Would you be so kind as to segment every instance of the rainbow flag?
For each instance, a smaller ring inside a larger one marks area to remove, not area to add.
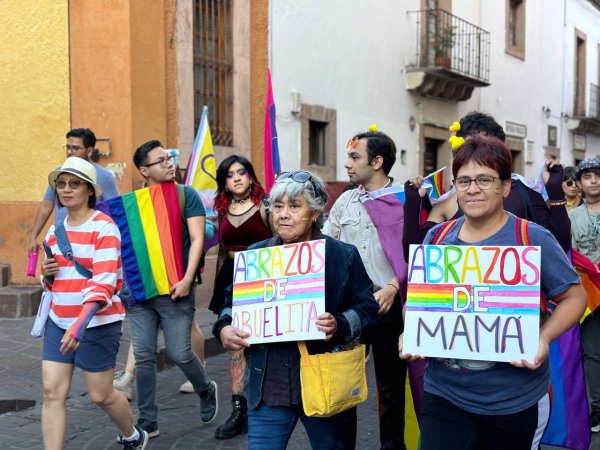
[[[216,165],[211,135],[208,120],[208,107],[204,106],[201,118],[187,168],[185,184],[192,186],[197,190],[200,197],[205,208],[207,217],[213,217],[216,215],[213,208],[215,195],[217,187],[216,174]]]
[[[551,376],[551,413],[549,422],[542,438],[542,444],[574,450],[588,450],[591,440],[591,433],[588,412],[588,406],[580,340],[579,326],[576,325],[550,344],[549,357]]]
[[[268,194],[274,183],[276,175],[280,173],[280,164],[276,126],[276,111],[274,101],[271,76],[270,70],[267,68],[267,90],[264,125],[264,163],[265,189]]]
[[[176,184],[171,182],[137,190],[106,201],[107,210],[121,231],[121,253],[124,272],[133,299],[139,302],[161,295],[167,295],[171,287],[182,279],[184,274],[183,259],[183,219]]]
[[[445,193],[443,182],[443,173],[447,166],[442,167],[442,168],[435,171],[424,178],[422,187],[428,190],[428,195],[432,204],[438,203]]]
[[[582,280],[582,284],[587,294],[587,307],[581,319],[581,322],[593,311],[600,306],[600,270],[598,266],[594,264],[591,260],[575,249],[571,249],[571,254],[573,265],[576,271],[580,276]]]
[[[405,422],[404,439],[407,450],[418,450],[420,447],[420,433],[421,411],[424,393],[424,378],[427,360],[419,360],[417,361],[409,361],[407,364],[408,368],[405,385]]]

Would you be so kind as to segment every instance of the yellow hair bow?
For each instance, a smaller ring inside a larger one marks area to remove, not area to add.
[[[450,131],[456,132],[460,131],[461,127],[459,122],[456,121],[452,123],[452,124],[449,128]]]
[[[375,133],[379,131],[378,126],[375,124],[373,124],[369,126],[368,129],[369,132]]]
[[[464,143],[465,142],[464,138],[456,136],[452,136],[449,138],[449,142],[451,146],[453,151],[455,151],[459,149]]]

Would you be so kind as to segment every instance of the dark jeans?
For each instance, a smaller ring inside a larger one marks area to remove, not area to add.
[[[425,392],[422,411],[421,438],[421,450],[530,450],[538,447],[544,430],[548,422],[550,410],[548,393],[536,404],[522,411],[513,414],[501,415],[486,415],[470,413],[460,408],[449,401],[439,396]]]
[[[168,296],[159,296],[144,302],[137,302],[127,308],[128,317],[130,322],[133,348],[136,361],[136,379],[138,399],[139,419],[153,422],[157,422],[158,410],[155,402],[156,392],[156,368],[157,337],[159,330],[159,324],[163,327],[166,350],[172,361],[182,370],[186,377],[192,384],[198,395],[209,387],[210,380],[203,366],[191,349],[191,328],[195,310],[193,287],[189,296],[174,301]]]
[[[298,419],[303,423],[313,450],[343,450],[342,437],[345,432],[339,419],[339,414],[326,418],[306,417],[301,406],[283,407],[270,407],[261,402],[258,407],[248,410],[248,450],[284,450],[297,423]]]
[[[583,358],[586,382],[588,389],[588,398],[590,405],[590,409],[595,412],[600,412],[600,309],[595,312],[587,316],[583,322],[580,329],[583,352]]]

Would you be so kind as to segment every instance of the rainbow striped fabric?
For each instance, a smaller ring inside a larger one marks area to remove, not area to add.
[[[580,333],[579,326],[575,325],[557,339],[550,344],[549,357],[551,376],[550,392],[552,405],[550,418],[542,439],[542,444],[573,450],[588,450],[591,440],[591,434],[588,413],[588,406],[580,340]]]
[[[539,314],[539,301],[540,295],[538,286],[523,286],[489,285],[489,291],[480,293],[483,300],[478,304],[486,309],[488,314],[508,314],[535,315]],[[458,284],[436,285],[412,283],[407,294],[407,303],[406,310],[417,311],[453,312],[453,290],[457,287],[462,287],[472,292],[473,286],[466,284]],[[472,311],[474,306],[472,304],[466,311]]]
[[[422,187],[426,189],[431,203],[433,205],[447,198],[453,190],[446,192],[444,186],[444,177],[443,177],[446,166],[443,167],[428,175],[423,179]]]
[[[167,295],[171,287],[183,278],[184,273],[183,260],[183,223],[178,191],[175,183],[171,182],[137,190],[106,201],[111,216],[119,228],[122,240],[121,253],[124,271],[133,299],[139,302],[161,295]]]
[[[300,274],[289,277],[286,283],[285,294],[286,301],[299,301],[315,296],[320,296],[324,292],[325,282],[325,278],[323,274],[309,274],[303,275]],[[260,303],[264,303],[264,295],[274,295],[274,288],[268,288],[270,282],[270,286],[277,286],[277,278],[268,279],[264,278],[255,281],[241,282],[234,283],[234,287],[232,297],[232,301],[235,306],[248,305]]]

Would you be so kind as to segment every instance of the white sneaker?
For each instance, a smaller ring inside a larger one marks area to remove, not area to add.
[[[181,386],[180,385],[179,392],[184,393],[195,393],[193,386],[190,381],[186,381]],[[202,362],[201,360],[201,364],[202,364],[205,369],[206,367],[206,361]]]
[[[133,384],[135,380],[134,375],[129,373],[125,371],[116,372],[113,381],[113,385],[115,389],[123,393],[127,399],[127,400],[131,400],[133,395]]]
[[[190,381],[186,381],[180,386],[179,391],[182,393],[195,393],[192,383]]]

